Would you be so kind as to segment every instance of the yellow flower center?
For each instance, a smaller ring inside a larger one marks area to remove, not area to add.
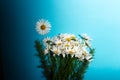
[[[69,43],[71,40],[70,38],[66,38],[66,39]]]
[[[46,27],[43,23],[40,27],[41,30],[45,30],[46,28]]]
[[[84,50],[82,55],[86,56],[86,52]]]
[[[58,45],[59,46],[62,44],[59,42]]]
[[[69,47],[69,44],[65,44],[66,47]]]
[[[55,50],[54,53],[57,54],[58,54],[58,50]]]
[[[73,51],[71,50],[68,52],[71,54],[73,54]]]

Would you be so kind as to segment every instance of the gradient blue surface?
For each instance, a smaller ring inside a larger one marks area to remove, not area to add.
[[[3,23],[2,27],[4,35],[2,39],[1,38],[3,44],[1,45],[4,47],[3,52],[4,52],[3,57],[4,63],[5,79],[8,80],[42,80],[41,74],[41,70],[36,67],[39,63],[39,59],[35,56],[34,56],[36,52],[34,46],[34,42],[36,39],[40,39],[41,36],[35,31],[35,25],[38,20],[42,18],[47,19],[51,22],[52,26],[52,29],[48,36],[53,36],[58,34],[59,33],[72,33],[76,35],[82,33],[86,33],[92,37],[93,39],[92,43],[96,50],[94,61],[91,63],[89,68],[85,76],[85,80],[120,80],[120,49],[120,42],[119,44],[120,38],[119,34],[120,32],[120,1],[118,0],[50,0],[16,0],[8,1],[10,0],[5,0],[1,2],[2,6],[2,18]]]

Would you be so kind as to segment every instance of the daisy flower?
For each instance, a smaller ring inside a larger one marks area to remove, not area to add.
[[[61,53],[60,48],[59,50],[56,46],[52,46],[54,47],[50,50],[54,53],[55,56],[55,54],[59,55]]]
[[[39,34],[43,35],[48,33],[50,31],[51,25],[48,21],[49,20],[40,19],[42,20],[39,20],[36,24],[36,30]]]
[[[61,44],[62,46],[62,41],[60,39],[56,39],[58,40],[54,41],[56,45],[60,46]]]
[[[84,39],[90,41],[88,40],[93,40],[85,33],[84,33],[81,35],[79,36]]]
[[[47,45],[45,44],[50,44],[51,40],[49,37],[47,37],[43,39],[44,44]]]

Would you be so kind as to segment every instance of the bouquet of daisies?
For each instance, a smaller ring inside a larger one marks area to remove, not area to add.
[[[73,34],[64,33],[63,35],[62,33],[50,38],[51,37],[46,37],[41,40],[42,41],[36,40],[35,42],[35,46],[38,53],[37,54],[37,55],[40,59],[40,64],[41,65],[37,66],[43,69],[43,73],[46,79],[49,80],[83,80],[84,74],[85,73],[88,66],[91,61],[92,61],[94,53],[94,49],[91,47],[90,42],[92,39],[86,34],[84,34],[78,35],[78,37]],[[47,34],[50,30],[51,26],[49,22],[47,20],[41,19],[36,24],[36,29],[39,34],[43,35]]]

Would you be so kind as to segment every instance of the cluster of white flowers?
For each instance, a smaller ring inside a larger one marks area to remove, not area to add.
[[[78,59],[82,61],[85,60],[91,61],[92,59],[92,55],[90,54],[90,50],[88,49],[91,49],[90,41],[93,40],[86,34],[79,35],[80,37],[78,38],[74,35],[73,34],[69,34],[65,33],[66,34],[60,34],[52,38],[53,39],[48,38],[48,37],[43,40],[45,45],[45,48],[44,53],[47,54],[50,52],[53,52],[53,55],[58,55],[62,54],[64,58],[66,56],[68,55],[66,54],[69,54],[73,57],[77,57]],[[42,19],[40,20],[36,23],[36,29],[39,34],[44,35],[48,33],[51,29],[50,30],[51,26],[51,25],[49,21],[47,20]]]
[[[78,59],[82,61],[85,60],[91,61],[92,55],[91,56],[90,51],[89,49],[91,48],[90,43],[91,38],[85,34],[80,35],[80,38],[77,38],[74,34],[70,34],[64,33],[66,34],[60,34],[50,39],[49,37],[48,37],[43,40],[45,45],[45,48],[44,53],[47,54],[51,51],[52,53],[53,51],[53,55],[58,55],[62,54],[63,56],[64,57],[68,55],[69,54],[73,57],[77,57]]]

